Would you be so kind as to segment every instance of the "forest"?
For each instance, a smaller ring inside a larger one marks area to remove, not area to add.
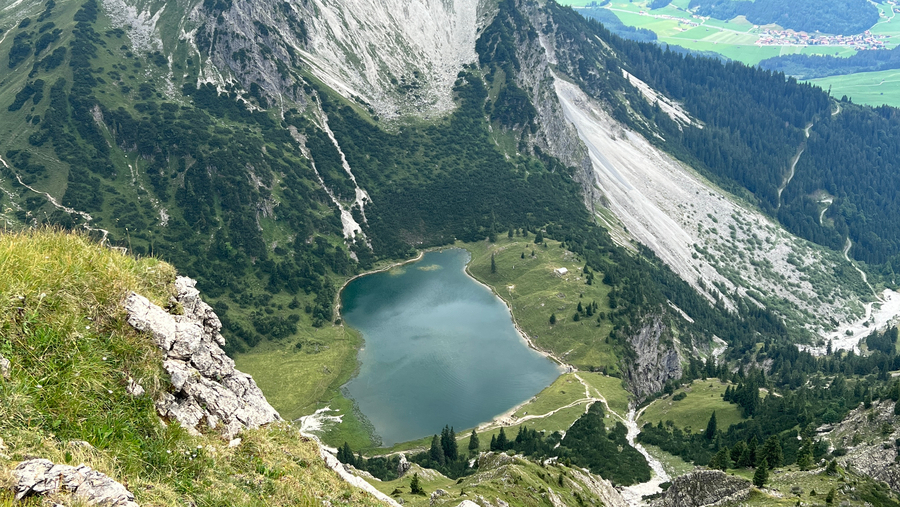
[[[648,481],[650,477],[650,468],[646,460],[626,439],[627,428],[619,421],[608,431],[604,422],[604,411],[601,403],[595,403],[563,434],[556,432],[546,435],[524,425],[520,426],[515,437],[508,436],[502,426],[498,435],[492,435],[489,449],[493,452],[505,452],[510,451],[541,461],[550,458],[555,458],[568,465],[586,468],[618,485],[629,485]],[[433,435],[430,450],[410,455],[410,460],[424,467],[436,470],[453,479],[474,473],[476,469],[469,467],[469,460],[479,452],[478,436],[474,429],[470,436],[468,452],[460,452],[457,447],[456,436],[452,428],[445,427],[440,436]],[[339,450],[338,459],[370,473],[382,480],[392,480],[398,478],[397,469],[399,458],[395,455],[389,457],[379,456],[366,459],[360,454],[354,455],[352,449],[345,443]]]

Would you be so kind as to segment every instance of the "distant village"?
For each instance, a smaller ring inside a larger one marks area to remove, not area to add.
[[[810,34],[806,32],[796,32],[792,30],[766,30],[760,32],[756,45],[762,46],[846,46],[858,50],[868,50],[885,49],[885,44],[890,35],[874,35],[868,30],[861,34],[853,35],[838,35]]]

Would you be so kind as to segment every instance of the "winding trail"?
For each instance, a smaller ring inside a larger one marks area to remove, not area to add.
[[[782,184],[778,189],[777,196],[778,194],[778,200],[777,209],[781,207],[781,196],[783,191],[793,178],[795,173],[795,168],[800,158],[806,147],[806,141],[804,141],[799,147],[797,152],[793,158],[789,171]],[[804,130],[805,135],[805,139],[808,139],[810,134],[810,130],[814,123],[810,122]]]
[[[843,251],[843,255],[846,261],[851,264],[861,276],[861,277],[864,282],[869,288],[878,301],[883,301],[882,297],[878,295],[874,288],[868,282],[866,273],[858,267],[851,260],[848,255],[849,250],[852,247],[852,243],[849,237],[847,236]]]
[[[19,174],[14,173],[19,184],[35,193],[44,196],[54,207],[67,213],[81,216],[86,221],[82,226],[85,230],[101,232],[102,236],[100,242],[101,245],[106,243],[108,237],[109,231],[105,229],[91,227],[89,224],[93,219],[91,215],[85,212],[76,210],[65,206],[61,204],[49,193],[40,191],[23,182]],[[0,156],[0,161],[6,169],[12,169],[4,159]],[[12,199],[13,195],[5,191]],[[17,206],[19,210],[22,208]]]
[[[819,217],[819,222],[820,226],[823,226],[823,221],[824,215],[825,213],[833,202],[833,198],[827,198],[819,201],[820,203],[824,203],[828,204],[821,210]],[[846,253],[845,251],[845,255],[846,257]]]

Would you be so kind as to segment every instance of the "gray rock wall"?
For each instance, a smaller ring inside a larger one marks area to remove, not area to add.
[[[163,367],[170,375],[173,391],[156,400],[157,411],[162,417],[177,421],[188,430],[196,433],[201,425],[220,430],[225,437],[231,438],[244,428],[255,428],[281,419],[250,376],[235,369],[234,363],[220,347],[225,341],[220,333],[221,323],[211,307],[201,300],[193,279],[180,277],[176,280],[177,302],[184,311],[183,315],[172,315],[140,295],[133,293],[126,299],[127,322],[135,328],[151,335],[164,355]]]
[[[668,336],[670,331],[661,316],[650,316],[633,336],[629,336],[629,342],[634,352],[634,358],[626,358],[623,362],[623,368],[625,379],[632,393],[640,399],[649,394],[659,391],[668,380],[681,378],[682,374],[681,361],[673,339]]]

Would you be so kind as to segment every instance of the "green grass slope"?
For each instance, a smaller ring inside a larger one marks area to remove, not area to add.
[[[0,232],[0,353],[11,362],[10,379],[0,378],[0,479],[8,487],[8,470],[26,457],[39,456],[61,463],[86,464],[128,485],[141,505],[319,505],[324,499],[335,505],[379,505],[374,498],[342,481],[319,457],[318,446],[285,423],[242,433],[242,444],[232,448],[216,434],[193,437],[173,423],[161,425],[152,400],[171,386],[161,367],[161,355],[150,337],[137,332],[125,323],[121,300],[133,290],[164,306],[174,289],[175,269],[153,258],[138,259],[96,244],[83,235],[38,230],[20,233]],[[130,377],[147,389],[147,394],[136,399],[125,392]],[[0,492],[0,505],[7,501],[9,493]],[[75,441],[86,441],[89,446],[71,444]]]

